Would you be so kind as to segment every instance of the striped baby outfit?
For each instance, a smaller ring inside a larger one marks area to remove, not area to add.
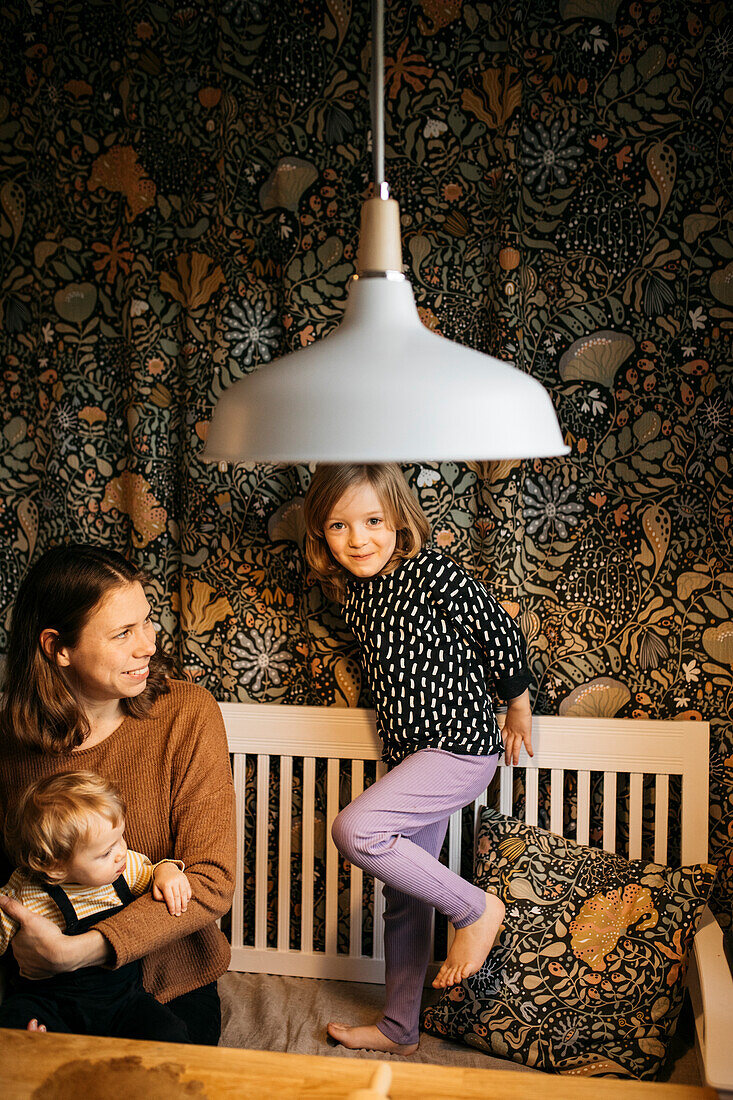
[[[15,898],[33,913],[47,918],[63,930],[66,922],[59,908],[52,900],[48,893],[22,870],[16,869],[4,887],[0,888],[0,894]],[[122,904],[113,884],[98,886],[87,886],[64,884],[64,890],[79,920]],[[123,875],[134,897],[140,896],[151,886],[154,869],[162,863],[173,862],[182,872],[185,868],[181,861],[165,859],[154,865],[145,855],[128,849],[126,867]],[[0,956],[6,951],[19,926],[17,922],[13,920],[0,909]]]

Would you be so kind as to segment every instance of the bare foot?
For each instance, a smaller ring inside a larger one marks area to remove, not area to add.
[[[41,1032],[46,1032],[46,1026],[42,1024],[39,1024],[37,1019],[35,1017],[29,1021],[27,1025],[26,1030],[30,1031]]]
[[[474,974],[480,969],[492,947],[505,914],[505,905],[496,895],[486,892],[487,901],[485,911],[474,923],[457,930],[447,958],[432,983],[434,988],[444,988],[453,985]]]
[[[412,1054],[418,1049],[418,1044],[399,1044],[388,1039],[379,1029],[376,1025],[354,1026],[348,1026],[333,1022],[327,1024],[327,1031],[330,1036],[342,1045],[350,1049],[364,1049],[407,1056]]]

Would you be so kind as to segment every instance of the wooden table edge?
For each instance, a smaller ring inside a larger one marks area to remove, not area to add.
[[[193,1046],[71,1035],[41,1034],[0,1029],[0,1054],[3,1100],[19,1100],[50,1084],[51,1076],[61,1085],[64,1076],[74,1072],[74,1063],[96,1064],[98,1073],[104,1074],[102,1063],[118,1062],[117,1068],[109,1066],[110,1085],[123,1068],[150,1070],[158,1067],[170,1075],[170,1084],[200,1081],[207,1098],[242,1096],[245,1087],[270,1100],[292,1097],[334,1098],[347,1096],[350,1091],[367,1087],[377,1065],[374,1059],[285,1053],[234,1048]],[[392,1072],[391,1100],[474,1100],[538,1100],[645,1100],[717,1100],[716,1090],[701,1086],[598,1078],[527,1074],[517,1071],[445,1066],[389,1060]]]

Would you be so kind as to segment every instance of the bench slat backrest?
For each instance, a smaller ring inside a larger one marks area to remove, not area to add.
[[[344,889],[344,871],[329,832],[339,809],[343,779],[353,798],[364,788],[365,767],[380,776],[384,770],[372,710],[353,709],[221,703],[233,765],[237,805],[238,871],[232,915],[232,969],[368,981],[383,980],[382,890],[357,868],[348,869],[348,887]],[[668,849],[670,777],[680,776],[679,832],[682,864],[707,860],[709,727],[703,722],[536,716],[533,721],[534,758],[522,755],[517,769],[501,766],[497,808],[506,815],[515,814],[515,771],[523,773],[522,816],[529,825],[539,822],[541,791],[546,798],[549,783],[549,828],[562,834],[569,788],[576,803],[574,839],[585,844],[590,839],[592,777],[602,776],[602,844],[608,851],[616,851],[618,815],[625,819],[629,858],[641,858],[643,831],[653,828],[653,861],[665,863]],[[447,862],[457,872],[464,862],[465,833],[463,816],[457,812],[449,824]],[[317,785],[325,789],[325,813],[318,806]],[[474,803],[475,814],[488,801],[486,793]],[[246,807],[256,803],[253,827]],[[324,929],[318,943],[313,937],[318,924]],[[293,898],[301,913],[293,922]],[[297,772],[298,804],[292,799]]]

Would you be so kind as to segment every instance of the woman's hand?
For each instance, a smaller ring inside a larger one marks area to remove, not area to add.
[[[533,757],[532,740],[532,714],[529,699],[529,693],[528,688],[523,694],[507,702],[507,711],[502,733],[504,744],[506,764],[512,763],[516,765],[519,760],[520,748],[524,745],[529,756]]]
[[[188,903],[192,895],[192,891],[189,879],[174,863],[160,863],[154,870],[152,893],[153,898],[158,901],[165,901],[170,915],[179,916],[187,910]]]
[[[77,936],[66,936],[59,927],[50,920],[32,912],[14,898],[3,896],[0,900],[0,908],[20,926],[12,940],[11,945],[22,977],[35,980],[51,977],[56,974],[74,970],[85,966],[100,965],[111,960],[110,946],[100,932],[93,931]]]

